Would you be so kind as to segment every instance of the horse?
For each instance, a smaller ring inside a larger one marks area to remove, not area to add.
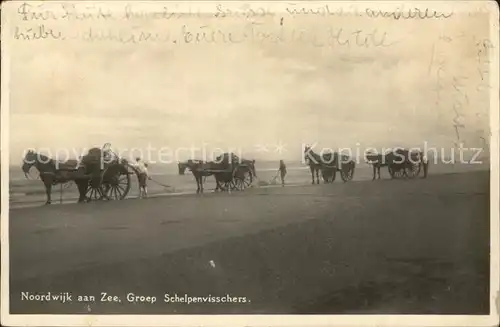
[[[184,162],[178,162],[178,174],[180,175],[184,175],[185,173],[185,171],[188,167],[186,163]]]
[[[365,155],[365,159],[368,164],[372,165],[373,169],[373,176],[372,180],[375,180],[378,173],[378,179],[380,179],[380,171],[381,167],[384,167],[390,165],[387,161],[387,154],[379,154],[369,153]]]
[[[335,168],[329,167],[325,167],[329,164],[334,165],[338,162],[338,153],[326,153],[321,156],[315,153],[310,146],[306,146],[304,150],[304,158],[306,162],[309,166],[312,178],[312,184],[315,184],[315,180],[314,175],[316,175],[316,184],[319,184],[319,172],[321,171],[324,183],[328,183],[331,177],[333,183],[333,175],[335,172]]]
[[[88,180],[83,178],[76,178],[71,173],[78,168],[78,160],[69,160],[65,162],[57,162],[53,159],[30,150],[26,154],[23,160],[22,170],[27,178],[30,169],[34,166],[39,172],[41,180],[45,187],[47,198],[46,205],[51,204],[51,194],[52,186],[60,184],[64,184],[71,181],[74,181],[78,188],[79,192],[79,196],[78,203],[84,202],[86,199],[86,192],[88,188]]]
[[[322,161],[320,155],[317,154],[313,152],[311,147],[310,146],[306,146],[304,150],[304,158],[306,162],[309,166],[312,178],[312,184],[315,184],[314,174],[315,175],[316,173],[316,179],[317,183],[316,184],[319,184],[319,172],[322,168],[322,164],[321,163]]]
[[[195,178],[197,185],[197,193],[203,193],[204,189],[203,190],[203,185],[206,178],[215,174],[211,170],[215,169],[219,169],[219,165],[214,162],[207,162],[199,160],[195,160],[189,159],[187,162],[183,163],[192,173]],[[221,189],[218,182],[215,191]],[[216,181],[217,183],[217,176]]]

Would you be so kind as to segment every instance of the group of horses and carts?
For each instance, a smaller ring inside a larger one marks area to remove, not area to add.
[[[88,153],[77,160],[70,160],[59,162],[44,155],[31,150],[26,153],[23,162],[22,169],[27,178],[31,167],[36,168],[45,187],[47,198],[46,204],[51,204],[51,192],[53,186],[60,185],[62,190],[63,185],[74,182],[78,188],[79,194],[78,202],[86,202],[98,200],[122,200],[126,198],[131,188],[131,182],[133,174],[139,179],[140,173],[134,164],[125,159],[118,156],[111,148],[111,144],[107,143],[102,147],[89,149]],[[197,183],[197,193],[203,193],[205,180],[209,176],[214,176],[216,184],[215,191],[227,192],[238,191],[251,187],[257,176],[255,165],[255,160],[250,160],[239,158],[233,153],[225,153],[217,157],[214,161],[190,160],[178,163],[179,174],[183,176],[186,170],[191,171]],[[347,182],[353,179],[356,165],[354,160],[348,156],[333,152],[318,154],[309,146],[304,148],[304,158],[310,169],[313,184],[319,184],[319,173],[325,183],[333,183],[338,172],[343,182]],[[365,158],[366,162],[373,166],[373,180],[377,173],[380,180],[380,168],[387,166],[391,178],[414,178],[418,176],[424,163],[424,157],[422,152],[413,152],[400,148],[384,154],[368,153]]]
[[[373,180],[375,180],[378,173],[378,179],[380,179],[380,171],[381,167],[387,167],[390,175],[392,179],[410,178],[411,179],[418,177],[423,167],[425,172],[424,177],[426,177],[427,169],[427,159],[421,151],[412,151],[402,148],[396,148],[381,154],[370,152],[365,155],[365,161],[373,167]],[[310,168],[312,179],[312,184],[316,183],[319,184],[319,175],[320,171],[324,183],[333,183],[336,178],[336,173],[339,172],[344,183],[353,179],[356,163],[350,156],[341,154],[336,152],[327,152],[322,154],[318,154],[314,152],[311,146],[306,146],[304,150],[304,157]]]

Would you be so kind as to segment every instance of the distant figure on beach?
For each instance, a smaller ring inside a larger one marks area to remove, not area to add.
[[[423,154],[422,155],[422,165],[424,170],[424,174],[423,178],[426,178],[428,173],[428,159],[427,155]]]
[[[282,184],[282,187],[284,187],[285,183],[285,177],[287,173],[286,165],[285,164],[283,160],[280,160],[279,170]]]
[[[147,167],[148,165],[141,160],[141,158],[137,157],[136,160],[136,168],[138,171],[139,186],[140,190],[139,198],[147,197],[147,180],[152,178],[149,175]]]

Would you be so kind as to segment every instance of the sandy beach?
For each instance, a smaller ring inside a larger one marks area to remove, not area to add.
[[[150,169],[152,180],[148,182],[148,191],[151,196],[181,195],[192,194],[196,193],[196,182],[191,172],[186,170],[185,175],[178,175],[177,165],[157,165]],[[46,200],[45,190],[42,182],[38,178],[38,174],[34,168],[30,175],[32,179],[26,179],[19,167],[10,166],[10,208],[36,207],[44,204]],[[475,164],[456,163],[450,164],[439,162],[430,166],[430,174],[437,174],[456,172],[484,171],[489,169],[489,161],[483,159],[481,163]],[[278,162],[257,162],[257,177],[253,182],[253,187],[279,186],[279,177],[273,181],[277,174]],[[296,186],[307,185],[311,183],[311,175],[308,167],[300,162],[289,163],[286,185]],[[52,204],[68,204],[75,203],[78,198],[77,189],[73,182],[63,186],[59,185],[52,187]],[[370,181],[372,177],[372,167],[364,163],[359,163],[356,167],[354,181]],[[127,198],[137,198],[139,191],[138,183],[136,175],[131,175],[131,187]],[[213,177],[207,177],[205,187],[205,192],[212,192],[216,186]],[[391,178],[385,166],[381,171],[381,178],[386,179]],[[342,183],[339,175],[334,183]]]
[[[486,170],[459,173],[431,174],[427,179],[370,181],[362,178],[352,182],[288,187],[255,188],[229,194],[189,195],[118,201],[12,209],[10,213],[10,241],[11,313],[122,313],[178,314],[185,313],[344,314],[348,313],[425,314],[487,314],[489,309],[489,174]],[[245,303],[164,303],[164,294],[199,297],[231,296],[245,299]],[[44,294],[70,291],[74,300],[66,303],[21,300],[21,292]],[[156,303],[128,303],[127,293],[156,297]],[[101,292],[120,297],[120,302],[100,302]],[[98,300],[90,303],[77,301],[77,295],[94,295]]]

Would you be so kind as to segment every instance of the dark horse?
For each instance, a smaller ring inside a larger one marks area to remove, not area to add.
[[[203,193],[203,185],[206,177],[213,175],[212,169],[215,169],[215,162],[207,162],[199,160],[195,160],[189,159],[188,161],[182,164],[184,171],[186,168],[191,171],[196,181],[197,185],[197,193]],[[217,183],[216,191],[219,190],[219,183]],[[179,174],[181,174],[181,168],[179,168]],[[181,165],[181,163],[178,164]]]
[[[353,176],[347,174],[351,171],[354,172],[355,163],[348,156],[344,155],[340,156],[342,163],[339,164],[339,154],[336,152],[330,152],[320,155],[314,152],[310,146],[306,146],[304,149],[304,158],[310,169],[312,180],[312,184],[315,184],[315,174],[316,176],[316,184],[319,184],[319,172],[321,171],[324,183],[333,182],[337,170],[341,171],[342,178],[345,182]]]
[[[190,160],[186,162],[178,162],[178,174],[181,175],[185,175],[185,170],[189,168],[189,166],[188,164],[193,161],[193,160]],[[198,160],[194,160],[195,161],[200,161]]]
[[[34,166],[39,171],[41,180],[45,187],[47,198],[46,204],[51,204],[51,194],[52,186],[60,184],[64,184],[73,180],[78,187],[79,195],[78,203],[86,201],[86,192],[88,188],[88,179],[82,178],[78,178],[75,173],[78,163],[76,160],[69,160],[65,162],[56,162],[55,160],[43,155],[30,150],[26,154],[23,160],[22,169],[26,177],[30,169]]]
[[[322,162],[322,158],[317,154],[313,152],[311,147],[310,146],[306,146],[304,150],[304,158],[310,169],[310,170],[312,177],[312,184],[315,184],[315,174],[316,176],[316,184],[319,184],[319,175],[320,169],[321,171],[323,167]]]

